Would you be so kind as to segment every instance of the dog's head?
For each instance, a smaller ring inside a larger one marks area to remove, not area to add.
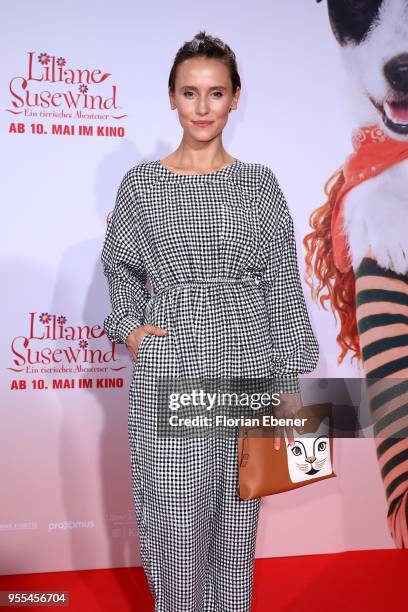
[[[367,120],[379,120],[381,126],[391,137],[401,140],[408,140],[408,0],[327,0],[329,19],[334,34],[342,50],[348,70],[357,84],[360,91],[369,103],[370,116],[366,115]]]

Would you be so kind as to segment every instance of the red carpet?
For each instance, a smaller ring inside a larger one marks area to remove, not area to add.
[[[256,560],[255,565],[254,598],[252,612],[308,612],[319,609],[329,612],[338,610],[343,612],[366,611],[374,612],[395,609],[407,609],[408,597],[408,550],[376,550],[372,551],[356,551],[325,555],[288,557]],[[0,590],[64,590],[70,592],[70,606],[60,609],[89,612],[105,611],[126,612],[153,612],[154,607],[148,589],[143,570],[139,568],[120,568],[115,569],[0,576]],[[25,610],[43,609],[38,607],[24,606]]]

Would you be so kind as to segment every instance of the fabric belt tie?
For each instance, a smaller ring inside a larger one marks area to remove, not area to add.
[[[237,278],[229,277],[210,277],[199,279],[195,279],[191,281],[182,281],[170,284],[154,292],[150,299],[152,300],[165,293],[172,290],[183,287],[188,287],[223,284],[251,284],[258,286],[263,282],[260,278],[253,276],[248,276],[246,277],[241,277]]]

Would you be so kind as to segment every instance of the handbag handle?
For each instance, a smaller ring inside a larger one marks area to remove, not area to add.
[[[247,463],[249,457],[249,453],[247,451],[247,447],[249,443],[248,438],[248,432],[247,428],[243,428],[242,431],[243,432],[242,443],[241,456],[239,466],[241,467],[245,467]]]

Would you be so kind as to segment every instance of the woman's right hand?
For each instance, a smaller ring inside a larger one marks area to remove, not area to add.
[[[139,347],[144,337],[147,333],[151,333],[155,335],[162,336],[166,335],[167,331],[166,329],[149,324],[145,324],[137,327],[130,333],[126,339],[125,343],[134,361],[138,358]]]
[[[303,406],[301,395],[298,391],[298,393],[279,393],[280,403],[274,410],[274,416],[277,418],[291,419],[298,418],[298,414]],[[280,438],[284,436],[283,432],[285,431],[290,445],[292,446],[295,444],[293,428],[291,427],[286,427],[276,426],[274,429],[274,449],[279,451],[280,445]],[[299,433],[303,433],[303,427],[295,427]]]

